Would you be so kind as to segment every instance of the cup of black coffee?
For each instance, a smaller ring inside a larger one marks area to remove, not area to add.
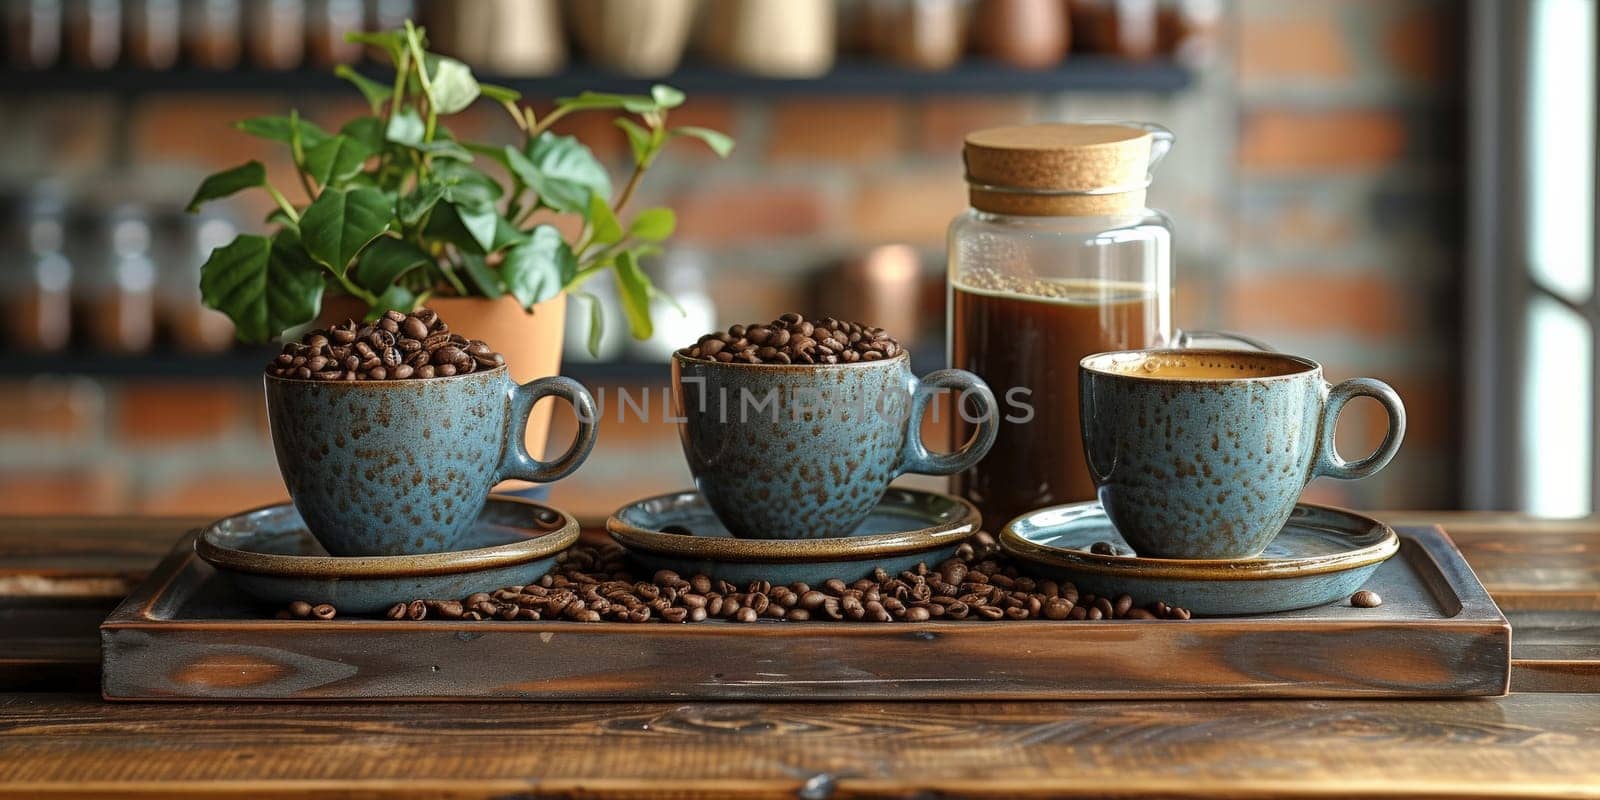
[[[552,482],[572,473],[589,455],[597,434],[594,401],[582,385],[563,377],[546,377],[519,386],[510,379],[502,356],[483,342],[468,340],[455,333],[429,309],[407,314],[391,311],[372,323],[350,322],[306,334],[300,342],[291,343],[268,365],[265,382],[268,416],[279,467],[293,501],[312,534],[333,556],[400,555],[449,551],[475,522],[493,485],[505,479]],[[535,402],[550,395],[572,402],[580,424],[574,441],[563,455],[549,463],[537,460],[524,448],[523,431]]]
[[[743,538],[779,539],[848,537],[880,501],[891,480],[904,473],[946,475],[968,468],[985,455],[996,437],[995,398],[979,377],[960,370],[939,370],[918,379],[911,373],[908,353],[883,330],[829,318],[814,322],[791,312],[768,324],[735,325],[725,332],[708,334],[673,357],[674,403],[683,447],[697,486],[731,534]],[[920,439],[921,422],[933,397],[946,388],[960,394],[962,411],[976,422],[975,436],[953,453],[931,454]]]

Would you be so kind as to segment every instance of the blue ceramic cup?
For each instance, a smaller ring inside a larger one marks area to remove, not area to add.
[[[587,458],[596,440],[597,420],[593,398],[579,383],[563,377],[546,377],[517,386],[503,366],[464,375],[426,379],[343,382],[264,378],[268,416],[279,468],[293,502],[311,532],[330,554],[341,556],[386,556],[450,551],[477,520],[493,485],[507,478],[549,483],[570,474]],[[580,424],[574,442],[562,456],[548,463],[534,459],[526,450],[523,433],[533,406],[543,397],[557,397],[572,403]]]
[[[697,486],[720,521],[735,537],[765,539],[831,538],[851,535],[875,508],[894,478],[905,473],[948,475],[971,467],[987,453],[997,434],[996,402],[988,386],[974,374],[954,369],[935,371],[918,380],[912,373],[904,352],[892,358],[833,365],[714,363],[673,355],[674,408],[683,448]],[[972,439],[953,453],[930,453],[922,442],[919,429],[932,399],[945,388],[960,394],[965,403],[956,403],[978,429]]]
[[[1283,527],[1308,482],[1320,476],[1354,480],[1375,474],[1395,456],[1405,432],[1405,411],[1393,388],[1373,378],[1356,378],[1330,387],[1316,362],[1289,355],[1226,350],[1147,350],[1096,354],[1080,361],[1080,407],[1085,455],[1103,508],[1119,534],[1143,557],[1233,560],[1259,555]],[[1334,435],[1340,411],[1350,399],[1365,396],[1379,401],[1389,416],[1385,439],[1371,456],[1346,462],[1335,449]]]

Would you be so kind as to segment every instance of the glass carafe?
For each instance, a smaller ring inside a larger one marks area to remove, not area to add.
[[[1169,218],[1144,204],[1152,169],[1174,142],[1171,133],[1155,125],[1117,124],[1040,124],[980,131],[967,136],[965,152],[971,207],[952,222],[948,240],[948,325],[950,365],[983,376],[1000,400],[1002,418],[996,443],[984,461],[953,478],[953,490],[978,505],[990,530],[1027,511],[1054,504],[1093,499],[1095,490],[1083,456],[1078,409],[1078,361],[1096,352],[1172,344],[1172,232]],[[966,441],[975,426],[960,413],[953,415],[955,442]]]

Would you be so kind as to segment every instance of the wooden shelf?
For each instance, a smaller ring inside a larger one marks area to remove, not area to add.
[[[1133,62],[1098,56],[1071,56],[1052,69],[1024,70],[985,60],[970,60],[944,71],[922,72],[864,59],[840,61],[830,73],[816,78],[774,78],[736,72],[713,66],[687,64],[668,77],[649,79],[625,77],[580,64],[550,76],[522,78],[482,75],[484,81],[509,86],[531,97],[544,98],[572,95],[584,90],[639,93],[655,83],[668,83],[691,94],[780,96],[785,95],[906,95],[1047,93],[1077,91],[1092,92],[1176,92],[1192,85],[1193,71],[1171,61]],[[181,92],[320,93],[351,90],[349,84],[326,70],[273,71],[253,69],[210,71],[187,69],[152,71],[129,69],[90,71],[62,68],[36,71],[0,70],[0,94],[25,95],[91,92],[126,94]],[[384,77],[381,67],[361,67],[376,77]]]
[[[173,381],[258,380],[264,366],[279,349],[275,347],[259,348],[242,346],[228,352],[209,354],[161,350],[131,355],[75,350],[51,354],[24,354],[8,356],[8,365],[13,375],[75,375],[110,380]],[[601,362],[583,362],[567,359],[562,366],[562,374],[585,383],[665,383],[671,379],[668,362],[626,358],[621,360]],[[912,368],[918,375],[945,366],[942,343],[930,342],[913,348]]]

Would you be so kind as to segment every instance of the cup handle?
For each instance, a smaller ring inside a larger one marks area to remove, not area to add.
[[[1368,477],[1386,466],[1399,449],[1405,432],[1406,417],[1403,405],[1397,393],[1387,383],[1371,378],[1355,378],[1343,382],[1329,389],[1322,416],[1318,451],[1312,471],[1313,477],[1324,476],[1348,480]],[[1335,433],[1339,416],[1344,406],[1352,399],[1365,396],[1375,399],[1385,408],[1388,418],[1388,429],[1383,441],[1373,453],[1353,462],[1347,462],[1336,452]]]
[[[930,373],[915,382],[912,408],[907,423],[909,427],[896,474],[914,473],[932,475],[949,475],[968,469],[985,456],[994,444],[998,432],[997,405],[993,393],[984,381],[972,373],[957,369],[944,369]],[[978,405],[979,422],[974,438],[956,451],[948,453],[931,453],[922,441],[921,426],[929,405],[939,391],[944,389],[956,390],[958,394],[954,413],[962,413],[961,399],[971,397]]]
[[[1252,349],[1264,352],[1276,352],[1275,348],[1258,339],[1230,332],[1191,330],[1179,330],[1173,339],[1172,346],[1179,349],[1190,349],[1198,347],[1198,340],[1209,339],[1227,341],[1243,344]]]
[[[495,482],[510,479],[547,483],[567,476],[585,461],[594,446],[597,437],[598,419],[593,398],[583,386],[570,378],[554,376],[534,380],[511,388],[511,423],[507,429],[507,437]],[[578,420],[578,430],[572,443],[564,454],[554,461],[545,462],[534,459],[526,449],[525,432],[531,412],[537,402],[547,396],[557,397],[571,402]]]

